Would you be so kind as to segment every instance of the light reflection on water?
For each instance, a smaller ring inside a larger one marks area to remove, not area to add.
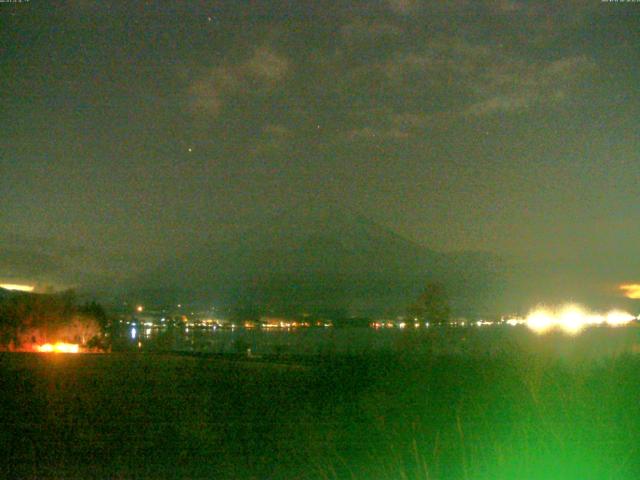
[[[440,327],[416,330],[357,328],[304,328],[287,330],[191,328],[187,329],[170,329],[156,328],[140,330],[137,334],[147,349],[226,354],[231,353],[245,353],[249,355],[268,355],[279,354],[302,355],[358,354],[391,351],[404,351],[421,354],[443,354],[487,356],[514,351],[593,358],[628,353],[640,353],[640,329],[634,326],[621,328],[597,327],[587,329],[577,336],[568,336],[560,332],[539,336],[523,327],[498,326],[487,328],[456,328]]]

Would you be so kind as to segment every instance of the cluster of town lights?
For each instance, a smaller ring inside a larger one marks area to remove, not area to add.
[[[618,327],[627,325],[640,318],[619,310],[612,310],[605,314],[591,312],[578,305],[570,304],[556,308],[540,307],[533,310],[525,317],[519,317],[503,318],[499,321],[475,320],[458,319],[448,323],[447,326],[459,327],[474,326],[480,327],[506,325],[514,327],[522,325],[537,333],[541,334],[553,331],[560,331],[570,334],[577,334],[587,327],[598,326]],[[394,328],[404,329],[408,327],[420,328],[423,324],[416,322],[376,321],[369,324],[373,329]],[[424,326],[429,328],[430,325],[427,321]]]
[[[538,308],[529,313],[525,319],[521,322],[534,332],[542,334],[554,330],[560,330],[569,334],[576,334],[580,332],[584,329],[591,326],[608,326],[615,327],[624,326],[637,319],[632,314],[617,310],[613,310],[605,314],[590,312],[577,305],[566,305],[556,309],[542,307]]]

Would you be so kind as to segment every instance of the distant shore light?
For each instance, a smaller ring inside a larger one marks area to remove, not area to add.
[[[10,284],[6,283],[8,284],[0,284],[0,288],[6,289],[7,290],[18,291],[27,292],[31,292],[33,291],[35,287],[34,286],[18,284]]]

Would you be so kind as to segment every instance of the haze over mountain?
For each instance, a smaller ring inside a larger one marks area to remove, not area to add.
[[[265,311],[282,312],[310,312],[339,311],[350,314],[377,313],[401,313],[416,297],[428,281],[441,281],[448,287],[454,309],[460,313],[489,309],[488,298],[497,292],[499,261],[493,254],[472,252],[440,253],[408,240],[362,216],[343,209],[328,207],[290,210],[259,222],[250,228],[198,246],[185,254],[167,261],[136,278],[126,289],[142,299],[161,301],[197,300],[232,306],[255,306]]]

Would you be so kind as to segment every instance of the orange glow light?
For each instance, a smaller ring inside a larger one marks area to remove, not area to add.
[[[35,347],[36,351],[46,353],[79,353],[79,344],[71,344],[60,342],[58,342],[54,344],[46,343],[48,344],[38,345]]]
[[[624,295],[628,298],[633,299],[640,299],[640,284],[623,284],[619,286],[619,289],[623,291]]]

